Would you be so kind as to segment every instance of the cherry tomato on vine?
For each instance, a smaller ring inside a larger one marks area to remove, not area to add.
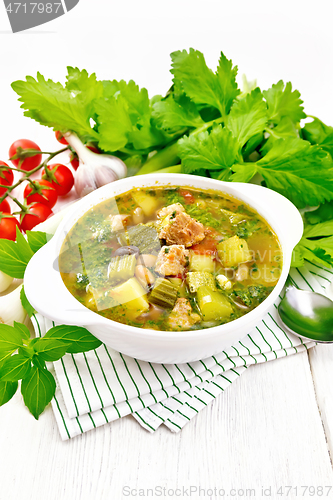
[[[53,208],[57,201],[58,197],[57,191],[56,191],[51,183],[46,180],[38,180],[36,186],[38,190],[38,187],[42,188],[41,193],[34,189],[30,183],[25,187],[24,192],[24,197],[27,201],[28,205],[35,202],[42,203],[51,209]]]
[[[51,172],[51,176],[47,175],[44,168],[42,174],[42,178],[49,181],[57,192],[59,196],[63,196],[67,194],[72,188],[74,184],[74,178],[72,173],[69,168],[64,165],[60,164],[53,164],[48,166],[48,168]]]
[[[6,199],[1,202],[3,203],[0,203],[0,213],[3,212],[7,213],[11,213],[11,208],[7,200],[8,199]]]
[[[0,169],[0,185],[10,186],[14,183],[13,182],[14,177],[13,172],[10,168],[5,162],[1,161],[0,162],[0,167],[9,167],[5,169],[4,170]],[[0,191],[0,196],[1,196],[6,192],[6,188],[1,186]]]
[[[20,225],[16,218],[9,213],[4,213],[0,214],[0,238],[5,239],[9,239],[13,241],[17,240],[16,239],[16,228],[17,226],[20,230]]]
[[[24,213],[26,214],[21,215],[21,229],[24,231],[30,230],[38,224],[45,221],[50,215],[54,215],[51,209],[45,205],[41,203],[36,203],[28,207],[28,212]]]
[[[55,134],[56,138],[58,142],[64,145],[68,145],[68,143],[66,139],[65,139],[63,135],[60,131],[56,131]]]
[[[41,151],[38,145],[34,142],[30,140],[26,139],[21,139],[16,141],[10,146],[9,153],[10,159],[18,153],[21,153],[21,158],[11,160],[16,167],[26,171],[30,171],[39,166],[42,160],[42,154],[37,153],[32,156],[25,156],[25,150],[31,149]]]
[[[70,162],[72,166],[76,171],[79,166],[79,160],[78,155],[74,152],[72,152],[70,156]],[[85,146],[93,152],[97,154],[100,154],[100,152],[95,146],[89,145],[87,146]]]

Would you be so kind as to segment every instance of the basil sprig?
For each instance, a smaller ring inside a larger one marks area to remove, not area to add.
[[[57,361],[67,353],[80,353],[95,349],[102,344],[89,331],[82,327],[62,325],[51,328],[44,337],[36,338],[30,338],[30,332],[24,324],[14,322],[14,326],[0,324],[0,406],[8,402],[14,395],[18,388],[18,383],[21,379],[21,391],[25,405],[37,420],[55,394],[56,384],[53,376],[46,366],[46,362]]]
[[[20,380],[21,382],[21,391],[25,405],[37,420],[55,394],[56,382],[46,363],[56,361],[63,357],[67,353],[80,353],[95,349],[102,344],[89,331],[82,327],[62,325],[51,328],[43,337],[31,338],[29,329],[24,324],[15,322],[13,326],[0,323],[0,407],[10,401],[17,391]],[[27,231],[27,240],[18,230],[16,242],[0,238],[0,270],[12,277],[22,279],[28,263],[33,255],[51,239],[52,235],[38,231]],[[20,296],[22,304],[27,313],[31,317],[35,311],[27,299],[23,287]]]

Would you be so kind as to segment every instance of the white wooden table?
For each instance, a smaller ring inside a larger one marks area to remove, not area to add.
[[[220,498],[224,497],[245,498],[333,498],[333,346],[318,346],[310,351],[249,368],[231,387],[176,435],[163,428],[151,435],[140,427],[130,416],[63,443],[49,407],[37,422],[25,408],[19,393],[0,410],[0,500],[79,500],[90,498],[101,500],[141,497],[162,498]],[[203,51],[210,67],[216,66],[220,49],[251,79],[256,78],[263,89],[280,79],[289,80],[301,91],[307,113],[316,115],[328,124],[333,125],[332,60],[333,37],[331,26],[333,7],[331,0],[312,2],[279,0],[278,4],[264,0],[245,1],[193,0],[158,2],[151,0],[112,2],[108,0],[81,0],[78,6],[65,16],[33,31],[12,35],[4,11],[0,11],[0,110],[0,158],[6,159],[8,146],[17,138],[27,137],[47,148],[55,148],[57,144],[50,131],[23,117],[9,83],[39,71],[47,77],[63,81],[67,64],[97,72],[99,78],[134,79],[139,85],[148,87],[150,94],[165,92],[170,84],[169,52],[191,46]],[[157,487],[155,497],[147,489]]]
[[[139,489],[166,488],[173,491],[192,488],[192,499],[201,498],[194,488],[225,490],[225,496],[240,498],[319,498],[318,494],[310,496],[305,487],[324,487],[324,496],[332,488],[327,498],[333,497],[333,475],[331,458],[333,451],[333,346],[318,346],[308,352],[251,367],[210,406],[203,411],[177,435],[162,427],[153,435],[142,429],[134,419],[127,417],[65,442],[61,441],[50,407],[36,422],[24,407],[20,394],[0,410],[0,443],[1,499],[12,500],[81,500],[87,498],[103,500],[128,498],[128,491],[139,496]],[[164,498],[172,498],[172,493]]]

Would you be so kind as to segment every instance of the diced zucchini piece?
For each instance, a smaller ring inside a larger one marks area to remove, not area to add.
[[[140,190],[141,191],[134,191],[132,192],[132,196],[137,205],[141,207],[143,211],[146,216],[150,216],[154,214],[159,205],[159,198],[151,195],[145,192]]]
[[[108,295],[115,301],[117,305],[125,304],[127,309],[130,311],[132,317],[138,317],[143,313],[149,311],[149,304],[147,298],[145,289],[141,286],[137,279],[133,277],[124,283],[116,287],[111,290],[109,290]]]
[[[149,301],[153,303],[162,307],[169,308],[173,308],[177,298],[177,293],[179,286],[176,286],[167,279],[163,278],[158,278],[155,283],[154,287],[149,297]]]
[[[108,269],[108,277],[111,281],[115,282],[119,281],[126,280],[134,276],[135,269],[136,263],[136,258],[135,253],[131,255],[119,256],[112,258],[109,264]]]
[[[202,315],[205,321],[211,321],[218,320],[229,319],[233,311],[232,305],[228,299],[223,293],[216,291],[212,291],[209,287],[205,286],[201,286],[197,292],[197,301]]]
[[[184,298],[188,296],[187,288],[185,282],[180,278],[170,277],[166,278],[175,286],[177,287],[178,295],[176,296],[181,297],[183,297]]]
[[[215,269],[215,262],[212,257],[211,255],[203,254],[198,254],[191,251],[190,254],[190,265],[189,270],[191,271],[202,272],[208,272],[213,273]]]
[[[119,235],[119,240],[123,246],[132,245],[138,247],[141,254],[148,254],[153,252],[157,252],[160,250],[161,246],[157,230],[153,227],[148,226],[141,224],[129,228],[128,231]]]
[[[237,266],[241,263],[250,261],[252,258],[252,256],[247,243],[244,239],[240,239],[238,236],[234,236],[221,242],[217,245],[218,253],[220,259],[223,263],[225,267],[229,268]]]
[[[248,218],[247,216],[243,214],[235,213],[231,211],[224,209],[221,208],[222,215],[227,217],[229,220],[231,224],[237,224],[243,220]]]
[[[229,290],[232,288],[233,284],[225,275],[221,274],[220,274],[216,276],[216,280],[221,289],[225,290]]]
[[[171,277],[169,277],[168,280],[169,281],[177,288],[179,288],[181,285],[183,281],[181,278]]]
[[[199,287],[204,285],[209,287],[211,289],[216,291],[216,287],[214,278],[212,274],[208,272],[189,272],[187,275],[186,279],[190,292],[193,293],[197,291]]]

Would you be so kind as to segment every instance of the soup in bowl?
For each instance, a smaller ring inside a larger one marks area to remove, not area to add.
[[[302,235],[302,221],[298,211],[290,202],[277,193],[262,187],[248,184],[226,183],[194,176],[178,175],[176,185],[174,176],[167,174],[153,174],[115,182],[92,193],[76,204],[60,225],[53,239],[35,255],[29,264],[25,278],[26,292],[31,303],[41,313],[59,323],[84,325],[103,342],[119,351],[143,360],[170,363],[191,361],[215,354],[245,336],[275,301],[283,286],[289,270],[292,249]],[[36,293],[36,280],[48,285],[49,295]]]

